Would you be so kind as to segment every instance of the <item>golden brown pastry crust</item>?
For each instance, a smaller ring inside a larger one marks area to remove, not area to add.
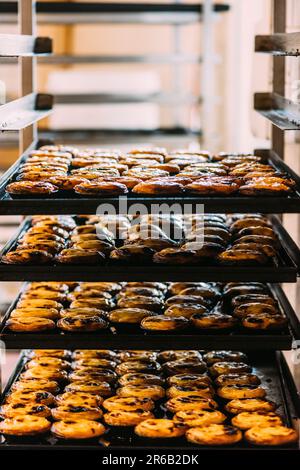
[[[243,412],[265,412],[274,411],[276,408],[276,404],[268,400],[258,399],[234,399],[227,403],[225,407],[225,410],[232,414],[237,414]]]
[[[225,196],[233,194],[237,192],[239,188],[239,185],[234,178],[226,177],[205,177],[200,180],[198,180],[186,186],[185,188],[188,192],[193,194],[210,195],[220,195]]]
[[[140,183],[133,188],[133,193],[155,195],[163,195],[161,194],[170,195],[175,195],[182,194],[184,190],[184,186],[178,182],[172,181],[164,181],[163,178],[159,180],[148,180]]]
[[[168,377],[167,381],[170,386],[189,386],[193,387],[202,386],[211,386],[212,381],[211,380],[207,375],[197,374],[178,374]]]
[[[145,384],[158,385],[163,386],[164,384],[164,379],[157,375],[152,374],[138,373],[128,373],[120,377],[118,381],[121,386],[132,385],[138,385]]]
[[[205,363],[198,359],[186,358],[176,360],[167,362],[163,364],[163,368],[164,372],[168,375],[183,374],[204,373],[207,369]]]
[[[24,380],[24,379],[16,381],[12,386],[11,389],[13,391],[37,391],[42,390],[55,394],[59,392],[60,388],[57,382],[47,379],[39,379],[31,378],[33,379],[28,379]]]
[[[136,426],[141,422],[147,419],[154,418],[153,412],[142,410],[137,409],[137,410],[128,411],[122,410],[117,410],[109,412],[104,414],[104,419],[105,423],[111,426],[123,426],[121,427]]]
[[[241,373],[243,374],[235,373],[232,373],[228,374],[224,374],[220,375],[215,379],[215,383],[218,387],[222,387],[226,385],[259,385],[261,382],[258,376],[253,374],[247,373]]]
[[[153,401],[149,398],[127,397],[113,396],[103,401],[102,405],[106,410],[111,411],[121,411],[119,410],[130,411],[141,409],[147,411],[153,410],[155,405]]]
[[[93,438],[98,437],[104,434],[106,430],[104,426],[100,423],[96,421],[88,420],[75,420],[67,419],[69,420],[55,422],[52,426],[51,429],[52,434],[59,438],[66,439],[89,439]]]
[[[42,405],[34,403],[31,404],[17,403],[18,402],[9,404],[3,405],[2,404],[0,413],[2,417],[9,418],[14,418],[18,416],[22,416],[27,415],[42,417],[47,418],[51,417],[51,411],[49,407],[45,405]]]
[[[187,427],[181,423],[176,423],[169,419],[148,419],[143,421],[135,427],[135,433],[141,437],[154,438],[173,438],[183,436],[187,428]]]
[[[17,318],[11,318],[6,321],[5,325],[10,331],[17,332],[35,332],[51,330],[55,329],[56,325],[54,321],[50,319],[46,318],[32,317],[21,317]]]
[[[0,432],[6,435],[21,436],[32,436],[45,433],[49,431],[51,427],[51,423],[47,419],[43,417],[28,415],[19,415],[13,418],[7,418],[0,422]]]
[[[44,264],[50,262],[54,257],[48,252],[44,250],[40,250],[32,248],[30,249],[25,248],[23,249],[18,249],[14,251],[9,252],[1,258],[1,262],[7,264]]]
[[[5,397],[5,403],[19,403],[30,404],[34,403],[46,405],[53,405],[54,401],[54,397],[51,393],[42,390],[36,391],[31,391],[14,391]]]
[[[222,253],[218,254],[218,260],[221,264],[226,265],[237,265],[244,266],[259,265],[263,265],[267,263],[267,258],[263,252],[256,250],[245,249],[237,250],[233,248],[232,249],[228,249]]]
[[[102,330],[108,327],[107,323],[104,319],[99,316],[75,315],[73,316],[67,316],[60,319],[57,323],[57,327],[65,331],[72,332],[76,331],[77,332],[89,332]]]
[[[153,311],[140,308],[136,308],[121,308],[113,310],[108,313],[108,318],[110,322],[115,323],[139,324],[145,317],[149,317],[156,314]]]
[[[56,259],[59,263],[70,264],[96,264],[103,263],[105,259],[105,255],[97,250],[86,250],[73,248],[69,248],[61,251]]]
[[[190,427],[206,426],[212,424],[220,424],[226,420],[226,416],[218,410],[204,410],[198,409],[200,410],[181,411],[177,412],[173,417],[174,422],[178,422]]]
[[[225,385],[217,389],[217,393],[219,397],[229,400],[238,399],[259,398],[263,398],[267,395],[265,389],[258,385],[230,384],[232,385]]]
[[[239,429],[232,426],[220,424],[211,424],[211,425],[200,427],[194,427],[187,430],[186,435],[187,440],[195,444],[206,445],[225,445],[234,444],[242,440],[242,433]]]
[[[248,315],[242,319],[242,323],[243,327],[248,328],[259,330],[275,329],[280,329],[285,328],[288,322],[286,318],[280,314],[276,314],[263,313],[255,315]]]
[[[214,394],[214,393],[211,386],[207,385],[199,385],[199,384],[195,386],[189,385],[173,385],[169,388],[167,389],[166,393],[169,398],[171,398],[179,396],[186,396],[193,395],[201,397],[205,397],[212,398]]]
[[[182,411],[199,410],[197,409],[206,410],[213,410],[219,407],[218,406],[217,403],[211,398],[195,396],[191,394],[192,395],[181,397],[175,397],[168,400],[165,405],[168,410],[173,413],[178,413],[176,412]]]
[[[81,406],[70,404],[62,404],[51,410],[53,418],[58,421],[61,420],[79,420],[83,419],[92,420],[96,420],[101,419],[103,414],[101,410],[97,407],[85,406],[81,405]]]
[[[50,356],[39,356],[39,357],[31,359],[31,360],[27,362],[25,368],[29,369],[33,367],[39,366],[47,368],[56,368],[60,369],[67,370],[70,368],[70,363],[67,361],[63,360],[63,359]]]
[[[275,426],[267,427],[255,426],[245,431],[245,439],[252,444],[257,445],[266,445],[273,446],[289,444],[297,442],[298,438],[298,433],[294,429],[283,426]]]
[[[203,329],[230,329],[234,328],[237,324],[237,319],[229,315],[220,313],[212,313],[208,312],[208,313],[199,314],[195,314],[191,317],[191,321],[196,328]]]
[[[233,425],[237,427],[242,430],[246,430],[256,426],[261,427],[278,426],[282,426],[282,420],[279,415],[273,412],[242,412],[233,417],[231,421]]]
[[[169,317],[165,315],[155,315],[153,316],[148,316],[144,318],[141,322],[141,328],[147,331],[172,331],[186,328],[189,324],[189,320],[184,317]]]
[[[59,311],[53,308],[36,308],[24,307],[22,308],[17,308],[12,311],[10,315],[10,318],[15,319],[21,319],[29,317],[36,318],[44,318],[48,319],[55,320],[60,317],[59,316]]]
[[[99,395],[82,392],[64,392],[64,393],[55,397],[56,404],[59,406],[62,405],[66,406],[69,405],[81,407],[92,407],[99,408],[103,401],[103,398]]]
[[[56,193],[58,190],[58,188],[52,184],[48,182],[40,181],[18,181],[9,184],[6,188],[6,190],[9,194],[18,195],[33,195],[37,194],[40,195],[48,195]]]
[[[97,182],[93,182],[83,183],[78,185],[74,187],[75,192],[80,195],[97,196],[105,197],[109,196],[116,196],[128,193],[128,190],[125,184],[114,182],[101,181]],[[84,177],[84,172],[83,175]]]
[[[65,391],[68,392],[81,392],[99,395],[104,397],[109,396],[112,394],[111,385],[106,382],[98,380],[92,380],[90,381],[74,381],[65,387]]]
[[[216,376],[224,374],[235,373],[247,373],[252,371],[252,369],[249,365],[242,362],[229,362],[219,361],[221,362],[214,363],[209,369],[211,374],[216,377]]]
[[[142,384],[140,385],[125,385],[120,388],[118,388],[116,392],[118,396],[126,397],[149,398],[154,401],[161,399],[165,396],[165,392],[164,388],[159,385],[149,384]]]

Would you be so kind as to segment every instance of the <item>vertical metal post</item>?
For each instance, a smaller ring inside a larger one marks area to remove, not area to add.
[[[182,77],[182,63],[177,62],[173,65],[172,70],[173,74],[172,79],[172,83],[173,93],[178,97],[182,92],[182,84],[183,86]],[[175,55],[179,55],[181,51],[181,24],[176,24],[172,26],[173,40],[173,51]],[[173,121],[175,127],[181,127],[181,108],[179,104],[173,107]],[[175,3],[181,3],[181,0],[176,0]]]
[[[202,64],[202,78],[201,82],[202,106],[202,119],[201,124],[203,131],[203,143],[205,147],[212,148],[214,136],[214,115],[213,110],[215,102],[214,69],[214,60],[213,23],[214,19],[213,0],[204,0],[203,5],[204,10],[203,15],[203,23],[202,44],[203,48],[202,55],[203,59]]]
[[[23,96],[31,93],[36,90],[36,78],[35,74],[36,64],[36,58],[32,57],[19,57],[19,63],[21,78],[20,95]],[[18,17],[20,34],[31,35],[35,34],[35,1],[29,0],[18,0]],[[37,139],[37,123],[25,129],[20,132],[20,139],[19,150],[21,154],[30,146],[33,141]]]
[[[273,92],[285,96],[285,57],[281,56],[273,56]],[[273,0],[273,33],[284,33],[286,29],[286,0]],[[284,160],[284,132],[275,126],[272,126],[272,149]]]

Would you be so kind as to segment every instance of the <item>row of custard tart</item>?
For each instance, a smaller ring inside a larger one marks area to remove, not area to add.
[[[122,231],[122,239],[117,243],[114,232],[108,229],[105,220],[94,216],[86,217],[77,224],[78,220],[68,216],[36,216],[32,218],[30,226],[18,239],[16,248],[3,255],[1,261],[7,264],[43,264],[48,263],[77,264],[103,264],[108,260],[112,263],[153,263],[177,265],[206,264],[210,265],[255,266],[274,264],[279,247],[279,240],[268,218],[259,214],[237,214],[233,215],[215,214],[208,214],[184,216],[158,215],[153,214],[134,219],[129,227]],[[114,220],[110,218],[110,223],[115,223],[115,230],[121,225],[117,216]]]
[[[298,436],[295,430],[284,425],[281,416],[275,412],[278,405],[266,398],[268,391],[260,382],[266,378],[250,366],[246,354],[236,351],[211,351],[202,354],[198,351],[143,351],[77,350],[73,352],[62,350],[37,350],[30,353],[23,371],[5,398],[1,410],[0,432],[7,436],[29,436],[51,434],[59,439],[86,439],[104,437],[109,442],[111,429],[133,428],[135,434],[144,439],[170,439],[185,436],[189,442],[202,445],[226,445],[238,443],[244,439],[252,444],[276,446],[296,442]]]
[[[247,329],[247,331],[271,330],[283,330],[287,325],[287,320],[267,285],[260,283],[230,283],[223,285],[219,283],[191,282],[184,283],[136,282],[121,283],[109,282],[82,282],[78,283],[36,282],[30,284],[26,284],[15,306],[5,324],[10,331],[19,333],[26,332],[61,331],[68,333],[102,332],[112,328],[117,332],[161,332],[168,333],[184,331],[232,331],[238,329]]]
[[[221,153],[214,155],[206,151],[175,150],[170,152],[163,148],[142,148],[132,149],[126,154],[114,149],[88,149],[81,151],[73,147],[63,146],[46,146],[31,152],[25,161],[20,166],[14,180],[7,185],[6,190],[10,195],[46,195],[69,191],[79,195],[101,197],[122,195],[131,192],[144,195],[179,195],[186,194],[227,196],[236,194],[246,196],[273,195],[289,195],[296,183],[287,175],[264,161],[262,157],[250,154]]]

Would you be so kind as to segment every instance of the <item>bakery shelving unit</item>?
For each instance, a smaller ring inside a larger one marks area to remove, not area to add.
[[[169,54],[125,55],[78,55],[66,54],[40,58],[39,63],[51,64],[166,64],[173,68],[171,91],[167,93],[158,93],[146,95],[106,94],[57,94],[54,101],[58,104],[85,104],[156,103],[159,107],[164,106],[170,109],[173,117],[171,126],[150,130],[137,128],[129,130],[123,129],[92,129],[84,131],[71,131],[67,129],[55,130],[47,129],[41,130],[41,136],[45,139],[60,140],[60,142],[104,142],[119,141],[131,139],[137,141],[157,139],[168,140],[179,137],[200,139],[202,135],[202,129],[183,126],[179,114],[180,106],[200,105],[203,99],[199,96],[183,93],[181,83],[182,68],[187,64],[200,64],[208,72],[203,74],[211,78],[212,68],[216,59],[212,54],[204,56],[186,54],[181,51],[181,26],[202,22],[206,30],[206,43],[211,44],[213,21],[214,16],[227,12],[230,8],[228,4],[215,2],[211,0],[195,4],[182,3],[179,1],[169,3],[116,3],[88,2],[36,2],[37,19],[40,24],[70,25],[79,24],[122,24],[167,25],[172,27],[172,35],[173,39],[172,50]],[[14,23],[17,9],[17,2],[0,2],[0,13],[5,23]],[[207,107],[215,105],[207,102]],[[205,13],[210,9],[210,14]],[[203,97],[207,100],[208,96]]]
[[[295,339],[299,341],[299,321],[281,287],[277,283],[270,286],[290,322],[289,328],[281,334],[259,335],[236,334],[200,335],[189,334],[173,335],[153,335],[137,333],[116,333],[112,331],[106,334],[92,335],[61,334],[57,331],[52,334],[28,335],[10,334],[2,327],[0,338],[4,340],[9,348],[86,348],[109,347],[113,349],[132,348],[138,349],[165,348],[234,348],[250,350],[255,356],[260,366],[265,367],[271,377],[275,399],[283,404],[285,421],[288,425],[298,426],[300,417],[299,397],[289,370],[282,354],[274,351],[281,349],[290,349]],[[229,268],[192,266],[188,267],[178,266],[170,275],[170,266],[147,266],[94,266],[87,269],[83,267],[49,265],[39,266],[8,266],[0,265],[0,280],[20,281],[47,280],[65,281],[74,280],[118,280],[122,281],[137,280],[178,280],[236,281],[295,282],[300,264],[299,250],[277,219],[271,216],[284,249],[281,255],[284,265],[261,268]],[[57,214],[94,213],[95,204],[99,205],[102,201],[98,199],[75,199],[65,200],[51,199],[39,200],[7,198],[4,193],[5,184],[15,173],[20,163],[19,160],[6,174],[0,183],[0,214],[29,214],[48,213]],[[258,199],[240,198],[226,203],[217,198],[200,199],[195,197],[190,203],[196,204],[205,202],[207,211],[222,212],[230,212],[234,211],[255,212],[259,209],[266,213],[300,212],[297,190],[294,197],[279,200],[263,198]],[[13,450],[29,448],[42,450],[71,449],[86,449],[99,451],[106,447],[93,444],[57,444],[52,440],[42,438],[35,443],[15,442],[6,441],[0,443],[0,450]],[[290,171],[281,160],[283,156],[283,131],[274,126],[271,152],[263,153],[289,172]],[[274,93],[283,95],[283,57],[275,57],[274,62]],[[70,22],[85,20],[85,15],[81,10],[81,16],[68,10],[69,17],[64,16],[61,11],[56,16],[57,21]],[[132,449],[134,445],[150,449],[149,445],[140,442],[121,440],[109,448]],[[276,31],[282,19],[284,0],[274,0]],[[22,1],[21,20],[32,19],[32,1]],[[4,392],[8,391],[24,366],[24,359],[22,357]],[[36,144],[36,124],[29,140],[26,135],[27,146],[22,145],[22,152],[26,152]],[[168,21],[178,22],[178,17],[182,22],[182,15],[176,15],[183,5],[177,5],[172,12],[168,11]],[[266,117],[272,111],[272,122],[276,124],[273,111],[278,108],[269,100],[263,111]],[[42,21],[49,21],[49,16],[41,9],[46,8],[47,2],[37,4]],[[155,449],[172,449],[172,443],[168,445],[155,441]],[[185,11],[185,18],[199,17],[199,11]],[[142,198],[138,200],[149,205],[157,200]],[[242,443],[238,448],[246,452],[252,449]],[[64,3],[65,8],[78,8],[78,4]],[[292,51],[294,56],[300,45],[294,41]],[[273,53],[278,54],[278,42],[274,41]],[[114,12],[102,12],[105,18],[111,18]],[[13,246],[15,238],[4,248],[4,252]],[[165,203],[174,204],[174,198],[166,198]],[[297,184],[299,184],[299,176],[292,174]],[[28,222],[26,219],[20,228],[21,232]],[[142,12],[131,11],[130,15],[138,15]],[[184,443],[183,448],[190,449],[194,448]],[[114,199],[113,204],[118,208],[118,199]],[[131,5],[132,10],[138,9],[138,5]],[[285,116],[285,122],[289,122],[289,115]],[[158,10],[164,20],[163,10]],[[202,446],[201,450],[213,450]],[[259,452],[266,448],[254,448]],[[6,315],[14,308],[13,303]],[[62,2],[58,2],[56,5],[61,8]],[[161,17],[152,13],[157,20]],[[232,452],[232,446],[225,449]],[[281,39],[281,47],[286,43]],[[184,199],[180,202],[184,204],[188,201]],[[35,92],[31,86],[30,93]],[[9,6],[15,8],[10,1]],[[283,53],[288,56],[288,50]],[[294,448],[299,449],[298,443]]]

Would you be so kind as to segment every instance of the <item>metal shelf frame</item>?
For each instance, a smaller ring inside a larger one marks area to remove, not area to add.
[[[276,93],[256,93],[254,97],[254,109],[266,118],[274,125],[283,131],[290,130],[300,130],[300,104],[295,103]]]
[[[53,99],[51,95],[47,94],[43,94],[31,93],[1,106],[0,107],[0,131],[5,132],[9,131],[13,132],[22,130],[36,123],[50,114],[52,109]]]
[[[96,104],[119,103],[156,103],[162,106],[174,106],[183,105],[198,104],[201,102],[201,98],[197,96],[186,94],[177,95],[171,92],[169,93],[157,93],[144,95],[130,94],[87,94],[55,94],[54,99],[56,104],[69,104],[73,105],[82,104]]]
[[[171,3],[167,4],[153,3],[123,3],[71,2],[36,2],[36,10],[39,22],[49,24],[100,23],[131,23],[154,24],[188,24],[200,21],[203,11],[203,4],[189,4]],[[0,14],[2,13],[4,22],[10,23],[15,21],[16,6],[16,2],[2,2],[0,5]],[[220,13],[225,12],[229,10],[229,5],[215,3],[213,7],[215,13]]]
[[[46,55],[52,53],[52,40],[48,37],[36,37],[32,35],[24,35],[4,34],[0,34],[0,58],[11,57],[22,57],[42,55]]]
[[[287,19],[287,0],[273,0],[272,4],[273,8],[273,34],[256,36],[255,41],[255,52],[262,52],[271,54],[273,57],[273,66],[272,89],[272,93],[256,93],[254,97],[254,108],[272,124],[271,143],[271,148],[284,162],[285,152],[285,131],[290,130],[300,130],[300,106],[285,97],[286,69],[286,57],[291,56],[300,57],[300,31],[292,33],[286,33]],[[298,366],[295,367],[295,373],[298,373]],[[294,241],[291,243],[297,246]],[[295,348],[299,348],[298,344]]]
[[[296,57],[300,55],[300,31],[295,33],[278,33],[270,35],[257,35],[255,38],[255,52],[270,53],[268,54],[283,56],[296,56]]]
[[[175,54],[159,54],[137,55],[67,55],[63,54],[50,56],[40,57],[37,59],[39,64],[61,65],[72,64],[131,64],[129,63],[140,64],[199,64],[203,61],[201,55],[183,54]]]

